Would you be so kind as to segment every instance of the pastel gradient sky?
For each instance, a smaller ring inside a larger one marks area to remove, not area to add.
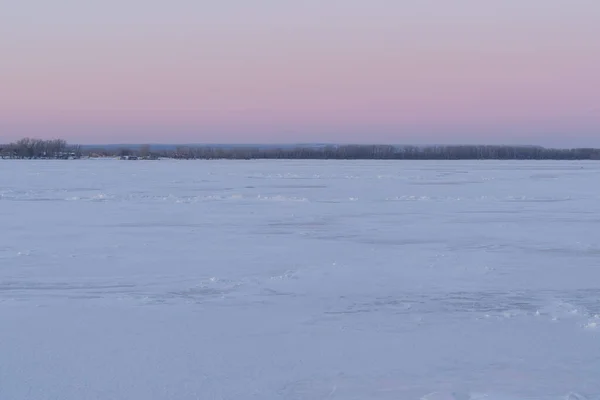
[[[554,146],[600,146],[600,0],[102,0],[0,0],[0,142],[27,136],[44,138],[58,136],[78,143],[242,143],[335,142],[350,143],[521,143]]]

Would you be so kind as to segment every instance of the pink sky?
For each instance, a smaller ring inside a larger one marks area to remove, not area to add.
[[[270,0],[177,1],[107,0],[103,2],[24,0],[0,4],[0,142],[24,136],[46,137],[57,136],[79,143],[138,142],[166,143],[349,142],[435,143],[521,143],[566,146],[600,145],[600,3],[596,0],[448,0],[308,0],[289,2]]]

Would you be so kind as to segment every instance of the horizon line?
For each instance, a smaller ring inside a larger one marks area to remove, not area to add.
[[[343,142],[298,142],[288,143],[266,142],[238,142],[230,143],[208,142],[131,142],[83,143],[66,141],[69,146],[80,146],[88,148],[93,147],[126,147],[151,146],[170,147],[183,146],[206,147],[214,146],[223,147],[276,147],[323,146],[382,146],[405,147],[434,147],[438,146],[443,147],[472,146],[512,147],[529,148],[534,147],[544,149],[568,150],[577,149],[600,149],[600,146],[546,146],[538,144],[515,144],[505,143],[501,144],[483,143],[432,143],[428,144],[390,143],[377,142],[369,143]],[[48,139],[41,139],[33,137],[25,137],[23,138],[9,142],[0,142],[0,147],[14,144],[19,140],[28,138],[28,139],[45,141],[49,140],[64,139],[60,138]]]
[[[82,143],[68,142],[72,145],[78,145],[87,147],[94,146],[196,146],[219,146],[223,147],[230,146],[234,147],[247,146],[270,146],[268,147],[279,146],[287,147],[294,146],[378,146],[411,147],[425,147],[444,146],[448,147],[457,146],[484,146],[507,147],[535,147],[549,149],[565,149],[600,148],[600,146],[578,146],[574,147],[568,146],[547,146],[536,144],[527,144],[505,143],[501,144],[485,143],[432,143],[428,144],[424,143],[417,144],[401,143],[389,143],[379,142],[367,143],[345,142],[308,142],[286,143],[261,142],[251,143],[238,142],[232,143],[206,142],[153,142],[121,143],[115,142],[86,144]]]

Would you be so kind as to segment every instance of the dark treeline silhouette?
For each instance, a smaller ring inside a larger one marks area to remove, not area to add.
[[[334,159],[349,160],[370,159],[393,160],[564,160],[600,160],[600,149],[590,148],[557,149],[534,146],[468,145],[395,146],[391,145],[343,145],[270,147],[250,146],[181,146],[173,147],[144,145],[128,147],[95,147],[69,146],[66,141],[59,139],[46,141],[26,138],[8,145],[0,146],[0,153],[3,158],[56,158],[61,159],[87,157],[120,157],[124,159],[155,159],[162,158],[185,159],[233,159],[237,160],[262,159]]]
[[[187,159],[343,159],[420,160],[475,160],[480,159],[521,160],[546,159],[563,160],[600,159],[600,149],[548,149],[540,147],[516,146],[476,146],[472,145],[456,146],[403,146],[381,145],[341,145],[341,146],[278,148],[267,149],[251,148],[180,147],[173,151],[168,151],[160,155],[165,157]]]
[[[66,141],[62,139],[44,140],[39,139],[23,138],[16,142],[5,145],[0,145],[0,155],[2,158],[25,159],[67,159],[80,158],[82,154],[81,146],[77,145],[68,145]]]
[[[153,149],[148,145],[144,145],[138,148],[126,148],[110,150],[102,149],[89,149],[88,154],[100,156],[119,156],[129,158],[220,159],[248,160],[253,159],[332,159],[349,160],[370,159],[393,160],[476,160],[480,159],[517,160],[600,160],[600,149],[588,148],[566,149],[552,149],[534,146],[484,146],[472,145],[450,146],[403,146],[381,145],[343,145],[286,147],[278,148],[273,147],[263,148],[256,146],[243,147],[239,146],[232,147],[216,146],[179,146],[172,149]]]

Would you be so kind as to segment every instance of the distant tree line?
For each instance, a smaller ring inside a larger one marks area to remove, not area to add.
[[[331,159],[350,160],[369,159],[392,160],[567,160],[600,160],[600,149],[590,148],[557,149],[534,146],[466,145],[397,146],[391,145],[347,145],[303,146],[279,148],[252,146],[245,147],[235,146],[179,146],[168,149],[162,148],[154,149],[149,145],[119,148],[97,148],[68,145],[66,141],[59,139],[46,141],[26,138],[5,146],[0,146],[0,153],[3,158],[48,158],[52,159],[90,157],[120,157],[124,159],[155,159],[162,158],[185,159],[227,159],[238,160],[261,159]]]
[[[23,138],[16,142],[5,145],[0,145],[0,155],[2,158],[21,159],[59,159],[80,158],[82,154],[81,146],[77,145],[68,145],[66,141],[62,139],[43,140],[39,139]]]
[[[564,149],[554,149],[535,146],[484,146],[472,145],[450,146],[404,146],[382,145],[352,145],[304,146],[280,148],[243,147],[199,146],[179,146],[173,149],[160,149],[154,150],[148,145],[144,145],[135,150],[129,148],[109,151],[100,149],[91,150],[99,155],[143,158],[204,159],[226,159],[239,160],[262,159],[322,159],[358,160],[362,159],[403,160],[523,160],[600,160],[600,149],[588,148]]]
[[[474,145],[454,146],[403,146],[381,145],[341,145],[339,146],[305,147],[261,149],[256,147],[240,148],[188,147],[180,147],[172,151],[162,152],[161,157],[185,159],[335,159],[350,160],[369,159],[392,160],[477,160],[481,159],[512,160],[578,160],[589,159],[600,160],[600,149],[587,148],[569,149],[550,149],[532,146],[478,146]]]

